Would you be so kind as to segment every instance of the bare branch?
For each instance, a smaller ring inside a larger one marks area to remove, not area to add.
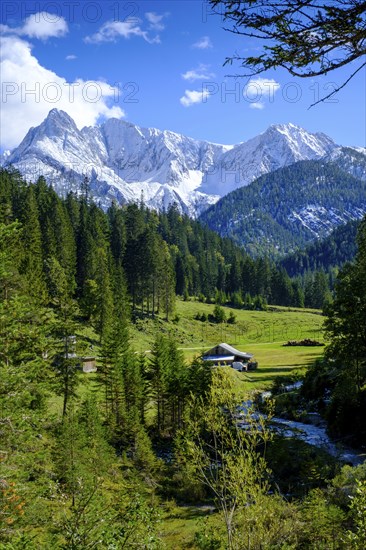
[[[325,101],[337,93],[346,86],[353,77],[364,67],[366,67],[366,61],[351,74],[343,84],[337,87],[330,93],[329,94],[310,105],[308,109],[309,109],[318,104]]]

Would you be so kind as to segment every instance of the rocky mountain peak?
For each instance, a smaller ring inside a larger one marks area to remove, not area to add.
[[[6,165],[13,164],[31,182],[42,173],[60,194],[71,187],[77,189],[85,175],[89,175],[94,196],[104,207],[108,207],[112,199],[122,202],[140,199],[142,192],[148,206],[158,209],[172,202],[177,202],[181,210],[193,216],[197,215],[230,191],[250,184],[256,177],[301,160],[319,159],[333,153],[338,147],[327,135],[311,133],[291,123],[272,125],[263,133],[245,142],[229,146],[194,139],[171,131],[140,127],[120,119],[109,119],[100,125],[79,130],[71,117],[64,111],[52,109],[44,121],[37,128],[31,128],[19,146],[5,160]]]

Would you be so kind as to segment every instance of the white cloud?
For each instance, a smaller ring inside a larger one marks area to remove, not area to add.
[[[101,116],[122,118],[125,114],[118,105],[112,103],[118,96],[118,90],[105,82],[99,81],[85,81],[81,79],[71,82],[42,66],[32,54],[30,44],[16,36],[10,36],[1,38],[1,66],[2,88],[0,123],[3,129],[1,147],[6,148],[12,148],[18,145],[30,127],[39,125],[53,107],[66,111],[75,121],[79,128],[95,124]]]
[[[273,79],[267,79],[259,77],[250,80],[247,84],[244,89],[244,96],[250,103],[249,108],[256,109],[260,110],[265,108],[265,101],[272,103],[274,99],[276,93],[280,88],[280,84]]]
[[[197,42],[192,45],[193,48],[204,49],[212,48],[213,46],[213,45],[210,38],[207,36],[202,36],[204,37],[200,38]]]
[[[45,40],[51,37],[63,37],[68,31],[68,26],[66,20],[61,16],[43,11],[31,15],[24,21],[23,26],[12,28],[6,25],[1,25],[1,29],[2,33],[23,36]]]
[[[160,38],[158,35],[153,38],[149,36],[148,32],[143,30],[140,25],[140,20],[135,18],[131,18],[124,21],[107,21],[102,26],[95,34],[85,37],[84,41],[87,43],[93,43],[114,42],[121,37],[128,39],[134,36],[142,37],[146,41],[149,43],[160,43]]]
[[[180,102],[184,107],[188,107],[194,104],[201,103],[206,101],[210,93],[206,90],[197,91],[195,90],[185,90],[185,95],[180,98]]]
[[[158,31],[161,31],[165,29],[165,25],[163,22],[164,18],[165,18],[170,14],[166,13],[159,15],[154,12],[146,12],[145,15],[146,19],[149,21],[150,25],[150,29]]]
[[[215,77],[215,73],[209,72],[209,66],[204,64],[200,64],[196,69],[192,69],[181,75],[184,80],[192,81],[199,80],[207,80],[211,79]]]
[[[77,59],[77,56],[73,54],[69,54],[71,55],[67,55],[65,59],[68,60],[73,60]]]
[[[250,103],[249,107],[253,109],[261,110],[265,108],[265,104],[262,102],[252,102],[254,103]]]

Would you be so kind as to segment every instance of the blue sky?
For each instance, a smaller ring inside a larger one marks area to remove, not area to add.
[[[198,0],[182,1],[95,2],[66,0],[57,2],[3,0],[1,8],[2,44],[1,149],[15,148],[30,127],[40,124],[50,109],[56,107],[67,111],[75,120],[79,128],[99,122],[107,117],[118,116],[138,125],[172,130],[199,139],[228,144],[244,141],[265,130],[270,124],[292,122],[314,132],[321,131],[329,135],[339,144],[366,146],[365,71],[359,74],[335,97],[310,109],[309,105],[343,81],[351,73],[349,67],[315,80],[293,78],[283,70],[271,71],[251,80],[230,78],[241,70],[236,66],[223,67],[225,57],[236,53],[247,54],[260,44],[224,31],[221,17],[210,15],[207,4]]]

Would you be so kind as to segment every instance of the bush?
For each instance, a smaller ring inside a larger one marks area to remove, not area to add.
[[[226,315],[224,310],[221,306],[217,304],[214,309],[213,316],[216,323],[223,323],[226,319]]]
[[[204,322],[207,321],[207,315],[205,313],[199,314],[201,313],[197,313],[194,317],[194,319],[200,321]]]
[[[236,322],[236,317],[234,313],[232,312],[231,311],[227,320],[227,323],[230,324],[235,324]]]
[[[215,298],[215,303],[220,305],[224,305],[226,303],[227,299],[225,292],[217,290],[216,289]]]
[[[240,292],[234,292],[231,297],[231,303],[233,307],[237,308],[241,308],[243,305],[243,300]]]

